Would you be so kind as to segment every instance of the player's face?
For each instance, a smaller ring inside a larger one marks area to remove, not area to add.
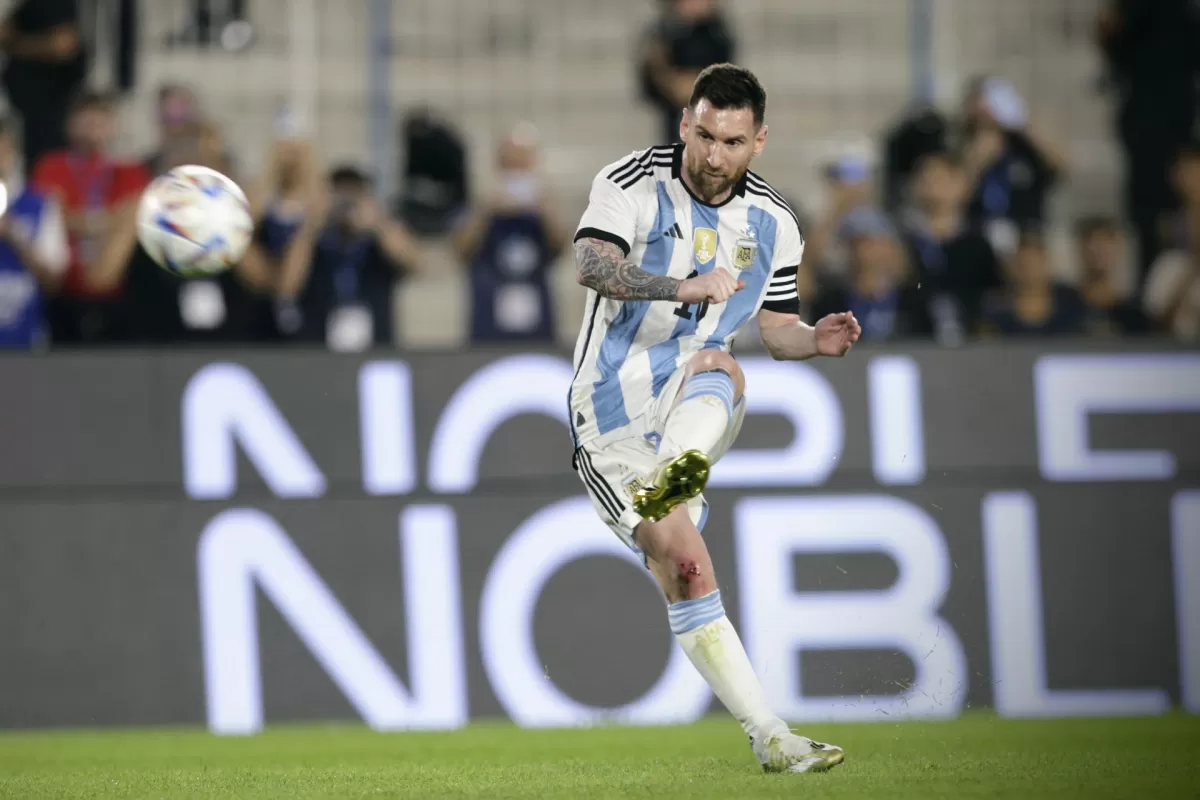
[[[746,172],[752,159],[762,152],[767,137],[767,126],[756,127],[751,109],[747,108],[716,109],[705,99],[701,99],[695,106],[685,111],[681,129],[681,137],[684,144],[684,167],[693,190],[703,199],[711,202],[724,197]]]

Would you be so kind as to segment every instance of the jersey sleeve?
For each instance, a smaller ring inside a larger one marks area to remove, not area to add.
[[[617,245],[625,256],[629,254],[636,235],[638,219],[638,208],[634,198],[606,176],[605,172],[600,172],[593,181],[588,204],[574,237],[574,242],[586,238],[594,238]]]
[[[804,241],[797,224],[789,219],[786,224],[781,224],[778,244],[772,263],[772,269],[762,309],[777,313],[800,315],[800,306],[798,292],[798,273],[804,250]]]

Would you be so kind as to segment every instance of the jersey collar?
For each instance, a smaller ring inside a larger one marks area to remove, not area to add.
[[[681,176],[682,170],[682,158],[684,147],[684,143],[675,143],[672,157],[672,177],[680,183],[691,198],[702,205],[713,208],[719,208],[729,203],[736,197],[744,197],[746,193],[746,187],[748,170],[735,185],[728,198],[717,204],[709,203],[697,197]]]

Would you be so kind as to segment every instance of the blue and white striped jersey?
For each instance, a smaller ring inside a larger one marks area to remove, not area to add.
[[[604,298],[588,289],[586,311],[574,354],[575,375],[569,395],[572,432],[577,445],[598,440],[604,442],[647,433],[639,428],[641,419],[679,366],[701,349],[729,350],[739,330],[761,309],[799,314],[796,279],[805,244],[795,215],[778,193],[754,173],[748,172],[725,203],[713,206],[695,198],[681,179],[682,143],[639,151],[602,169],[593,182],[588,205],[574,239],[591,237],[615,243],[646,272],[682,279],[725,268],[747,284],[725,303],[708,307],[656,301],[622,301]]]

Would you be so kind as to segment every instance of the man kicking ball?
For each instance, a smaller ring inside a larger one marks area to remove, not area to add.
[[[801,360],[819,355],[844,356],[862,331],[852,313],[830,314],[811,327],[800,320],[796,279],[805,244],[795,215],[775,190],[747,168],[766,144],[765,91],[750,70],[720,63],[699,74],[680,128],[682,143],[646,149],[605,167],[593,181],[588,205],[574,239],[579,282],[589,289],[586,314],[574,354],[575,374],[568,400],[575,448],[573,462],[599,514],[626,544],[641,555],[666,594],[670,627],[691,661],[748,734],[754,753],[767,771],[823,771],[843,762],[843,750],[793,734],[770,708],[738,636],[724,612],[711,559],[701,534],[708,511],[702,495],[712,466],[733,444],[745,415],[743,373],[729,351],[736,334],[756,313],[765,349],[776,359]]]

